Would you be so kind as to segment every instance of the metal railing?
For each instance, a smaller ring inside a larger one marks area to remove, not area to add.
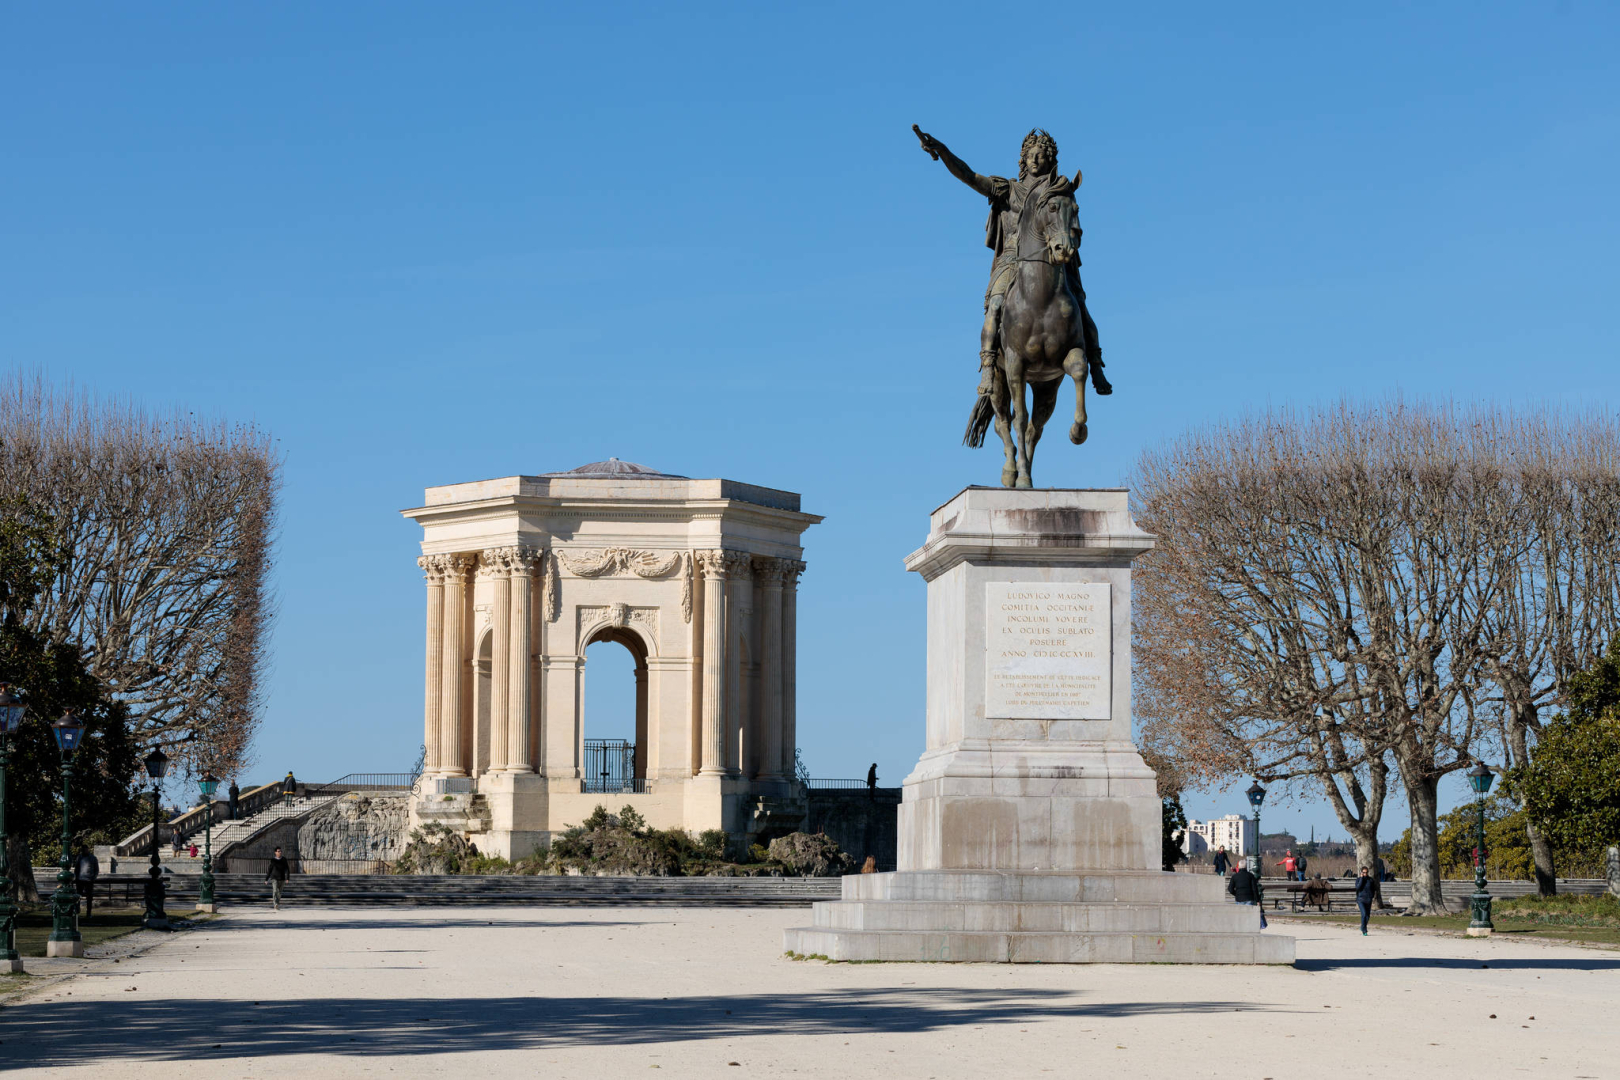
[[[810,779],[804,782],[807,788],[821,790],[866,790],[869,784],[863,779]]]
[[[464,794],[472,794],[475,790],[475,781],[469,777],[442,777],[434,779],[434,794],[439,795]]]
[[[635,777],[635,745],[627,740],[584,740],[584,792],[589,793],[609,794],[626,793],[644,793],[648,790],[646,779]]]
[[[418,776],[412,773],[352,773],[328,783],[306,785],[306,792],[312,797],[328,794],[344,794],[352,792],[405,793],[412,789]]]

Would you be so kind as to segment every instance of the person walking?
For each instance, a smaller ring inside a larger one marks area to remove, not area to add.
[[[233,779],[228,792],[228,808],[229,820],[237,820],[239,817],[239,810],[240,790],[237,782]]]
[[[1213,870],[1217,875],[1224,876],[1228,871],[1230,864],[1230,860],[1226,850],[1223,845],[1217,851],[1213,858]]]
[[[1369,868],[1362,867],[1356,884],[1355,897],[1360,913],[1360,928],[1363,936],[1367,936],[1369,916],[1378,894],[1377,882],[1371,877]]]
[[[1296,864],[1297,880],[1302,881],[1307,881],[1307,873],[1308,859],[1303,852],[1296,857]]]
[[[1228,880],[1226,890],[1238,904],[1250,904],[1259,907],[1261,928],[1265,930],[1267,923],[1263,908],[1263,892],[1260,882],[1245,866],[1239,865]]]
[[[272,900],[273,910],[279,910],[279,905],[283,890],[290,876],[290,865],[283,855],[282,849],[277,846],[267,868],[266,880],[272,884]]]
[[[93,912],[93,896],[95,883],[99,876],[99,861],[91,849],[82,848],[77,856],[74,869],[76,891],[83,900],[85,917],[89,918]]]
[[[875,789],[877,782],[877,764],[873,762],[869,768],[866,780],[866,785],[869,793],[875,793]]]

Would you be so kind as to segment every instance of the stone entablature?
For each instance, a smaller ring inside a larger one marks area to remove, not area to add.
[[[477,841],[483,851],[519,856],[574,819],[556,820],[555,807],[573,815],[584,789],[583,675],[586,645],[603,639],[623,644],[637,661],[636,778],[648,781],[646,793],[601,796],[602,801],[644,803],[652,825],[745,832],[745,807],[758,796],[790,795],[795,741],[795,624],[802,532],[822,518],[800,512],[798,494],[722,480],[692,480],[612,460],[569,473],[497,479],[428,489],[424,505],[401,513],[423,526],[421,566],[427,585],[424,722],[428,780],[468,776],[491,806],[492,834]]]

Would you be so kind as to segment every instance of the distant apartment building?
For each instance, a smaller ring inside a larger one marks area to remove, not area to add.
[[[1254,851],[1255,840],[1254,823],[1252,819],[1236,814],[1230,814],[1221,818],[1207,821],[1190,820],[1183,841],[1183,850],[1190,856],[1206,854],[1225,847],[1229,855],[1236,857],[1247,855]]]

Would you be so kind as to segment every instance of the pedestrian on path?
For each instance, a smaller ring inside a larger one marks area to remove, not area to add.
[[[1293,881],[1297,880],[1297,861],[1290,848],[1285,853],[1285,857],[1274,865],[1284,868],[1286,880]]]
[[[1222,846],[1217,851],[1213,859],[1213,870],[1217,875],[1224,876],[1229,869],[1230,861],[1225,848]]]
[[[1378,894],[1377,882],[1371,877],[1369,868],[1362,867],[1356,884],[1355,897],[1360,913],[1360,927],[1362,935],[1366,937],[1370,913]]]
[[[1245,866],[1240,866],[1228,880],[1227,891],[1237,903],[1254,905],[1260,908],[1260,918],[1261,928],[1265,930],[1267,923],[1263,908],[1263,892],[1260,882]]]
[[[290,876],[290,867],[288,861],[283,856],[282,849],[278,846],[274,851],[274,857],[269,861],[266,878],[272,885],[272,896],[273,910],[279,910],[279,905],[283,889]]]

